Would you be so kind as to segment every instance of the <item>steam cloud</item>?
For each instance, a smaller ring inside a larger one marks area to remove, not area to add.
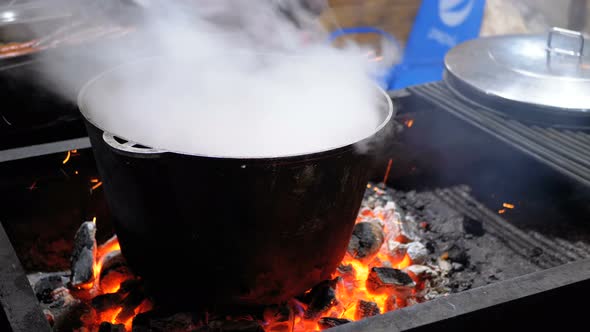
[[[63,55],[59,61],[47,61],[44,70],[65,96],[80,87],[80,71],[86,68],[109,68],[124,62],[129,62],[91,84],[81,99],[84,115],[100,128],[126,139],[157,148],[184,153],[230,157],[273,157],[317,152],[354,143],[372,134],[383,119],[379,112],[384,96],[379,96],[372,79],[381,69],[365,55],[367,50],[351,45],[337,49],[327,43],[327,36],[312,13],[318,1],[306,2],[270,0],[193,0],[159,1],[135,0],[148,8],[140,11],[123,11],[118,7],[93,19],[99,23],[130,21],[130,13],[141,12],[141,17],[133,15],[132,21],[142,27],[133,33],[133,43],[107,43],[76,56],[76,62],[67,61],[73,57]],[[155,53],[158,57],[144,58]]]

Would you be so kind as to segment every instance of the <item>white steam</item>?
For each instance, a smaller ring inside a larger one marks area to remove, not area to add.
[[[110,66],[113,59],[136,58],[137,46],[156,51],[157,57],[138,59],[110,71],[91,83],[83,93],[80,100],[84,115],[95,125],[120,137],[156,148],[192,154],[231,157],[273,157],[311,153],[352,144],[371,135],[384,119],[379,109],[382,103],[371,77],[377,73],[378,67],[366,57],[366,51],[352,46],[339,50],[329,45],[316,20],[292,0],[282,12],[277,9],[277,1],[226,0],[147,1],[151,9],[144,15],[141,42],[128,48],[122,45],[101,48],[84,54],[88,63]],[[65,87],[79,81],[69,63],[51,63],[50,71],[56,82]],[[289,13],[290,21],[284,14],[285,10]]]

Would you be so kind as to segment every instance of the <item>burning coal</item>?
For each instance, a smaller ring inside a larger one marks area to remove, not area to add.
[[[346,255],[330,280],[325,280],[306,292],[286,303],[266,307],[262,313],[227,314],[216,312],[170,313],[151,300],[140,279],[132,273],[120,251],[116,236],[98,246],[94,237],[96,229],[96,220],[83,223],[75,237],[74,251],[72,255],[72,270],[67,279],[65,273],[61,279],[51,275],[33,285],[41,301],[48,306],[47,315],[56,330],[94,331],[113,330],[119,331],[168,330],[174,327],[176,331],[226,331],[317,331],[384,313],[444,295],[449,293],[447,272],[434,263],[437,258],[429,253],[417,234],[413,219],[402,215],[389,195],[382,187],[369,184],[365,196]]]

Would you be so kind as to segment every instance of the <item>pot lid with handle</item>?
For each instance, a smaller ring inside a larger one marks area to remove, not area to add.
[[[452,49],[445,58],[445,80],[448,87],[460,96],[482,105],[515,117],[524,117],[534,122],[549,122],[553,124],[565,123],[569,125],[587,121],[580,126],[590,126],[590,47],[584,47],[589,43],[581,33],[554,27],[548,34],[538,35],[513,35],[489,37],[469,41]]]

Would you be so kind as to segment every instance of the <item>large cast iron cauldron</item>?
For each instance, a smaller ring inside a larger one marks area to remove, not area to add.
[[[94,153],[123,253],[133,270],[142,277],[159,303],[195,308],[201,305],[253,305],[278,303],[290,299],[329,277],[344,256],[365,188],[372,160],[371,145],[383,137],[393,113],[391,102],[385,93],[380,94],[383,104],[380,124],[364,142],[365,150],[350,145],[311,154],[287,157],[242,159],[183,154],[149,148],[113,135],[95,121],[85,102],[87,96],[96,93],[111,78],[108,73],[88,83],[80,93],[79,106],[87,121],[87,127]],[[116,69],[118,76],[128,68],[124,66]]]

